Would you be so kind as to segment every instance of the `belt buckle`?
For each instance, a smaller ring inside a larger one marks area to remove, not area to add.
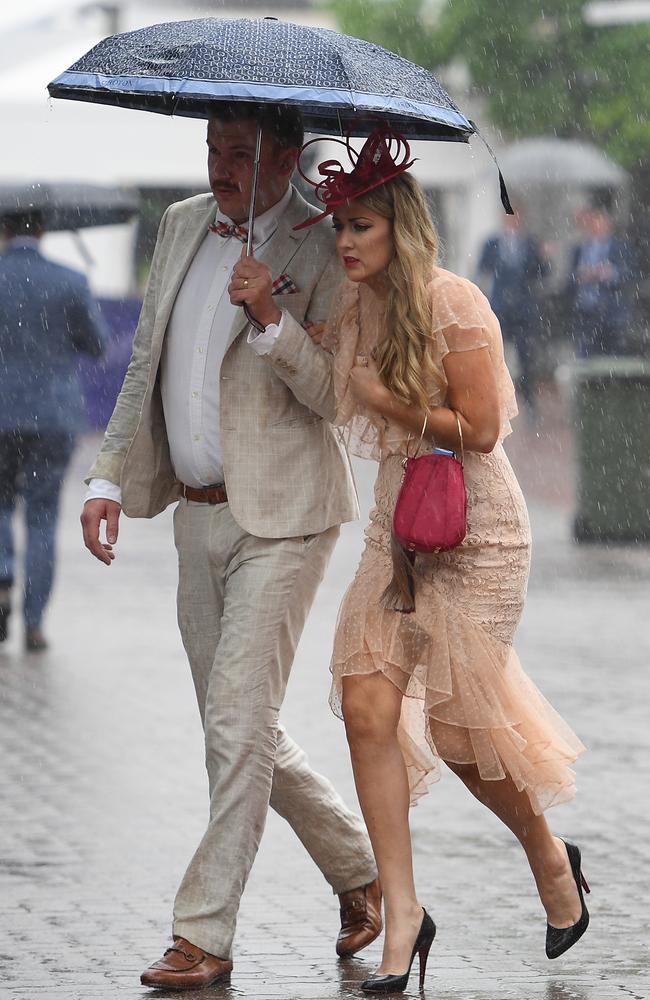
[[[225,501],[219,499],[218,495],[220,491],[225,490],[225,484],[219,483],[207,487],[203,487],[208,504],[212,506],[219,505]]]

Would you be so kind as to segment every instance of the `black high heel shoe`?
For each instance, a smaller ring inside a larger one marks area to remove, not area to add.
[[[423,909],[423,919],[415,942],[407,972],[402,975],[389,974],[389,975],[371,977],[361,984],[361,989],[367,993],[391,993],[404,991],[407,986],[412,965],[416,955],[419,954],[419,988],[422,989],[424,984],[428,957],[436,932],[435,924],[427,912]]]
[[[549,959],[555,959],[572,947],[584,934],[589,924],[589,914],[584,901],[583,892],[590,893],[590,889],[581,869],[581,852],[577,846],[569,842],[562,840],[565,846],[581,904],[582,910],[579,920],[574,924],[565,928],[556,928],[547,923],[546,948],[546,954]]]

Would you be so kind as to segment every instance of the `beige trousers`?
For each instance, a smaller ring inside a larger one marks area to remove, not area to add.
[[[235,523],[227,504],[212,506],[181,501],[174,514],[174,530],[179,559],[178,619],[182,638],[190,663],[204,730],[210,801],[209,825],[183,878],[175,900],[173,932],[216,956],[230,958],[240,899],[260,843],[269,804],[288,821],[336,894],[366,884],[376,878],[376,867],[364,825],[345,805],[328,780],[311,770],[305,754],[277,722],[297,643],[340,530],[336,527],[309,538],[263,539],[249,535]]]

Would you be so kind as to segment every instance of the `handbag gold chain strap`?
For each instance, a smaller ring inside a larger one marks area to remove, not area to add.
[[[459,445],[460,449],[459,454],[459,459],[461,466],[464,465],[464,444],[462,427],[459,414],[455,409],[450,410],[455,416],[458,432]],[[415,455],[420,450],[425,433],[429,414],[426,412],[418,444],[415,450]],[[406,444],[406,455],[403,461],[404,468],[410,456],[409,451],[410,442],[413,436],[409,431]]]
[[[425,434],[429,413],[425,412],[424,420],[418,444],[415,450],[414,458],[420,448]],[[410,443],[413,436],[409,431],[406,444],[406,454],[402,463],[405,469],[406,464],[410,457],[409,450]]]
[[[459,459],[462,467],[464,464],[464,448],[463,435],[461,423],[459,414],[456,410],[452,410],[456,419],[458,431],[460,450],[460,455]]]

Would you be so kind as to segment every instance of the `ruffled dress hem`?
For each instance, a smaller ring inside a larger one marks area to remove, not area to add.
[[[369,595],[364,598],[365,612],[361,621],[356,579],[342,603],[332,664],[333,682],[330,703],[333,711],[342,718],[341,699],[344,677],[380,672],[404,694],[398,731],[398,738],[407,770],[412,806],[440,776],[440,759],[458,765],[475,764],[483,780],[498,780],[510,776],[518,790],[526,793],[536,815],[575,797],[575,776],[570,766],[586,748],[524,673],[514,648],[488,635],[481,626],[456,610],[452,618],[443,611],[444,599],[427,580],[419,583],[425,594],[416,595],[416,610],[411,616],[383,609]],[[433,615],[437,621],[437,638],[417,622],[418,608],[425,606],[427,621]],[[380,590],[382,581],[375,576],[373,590]]]

